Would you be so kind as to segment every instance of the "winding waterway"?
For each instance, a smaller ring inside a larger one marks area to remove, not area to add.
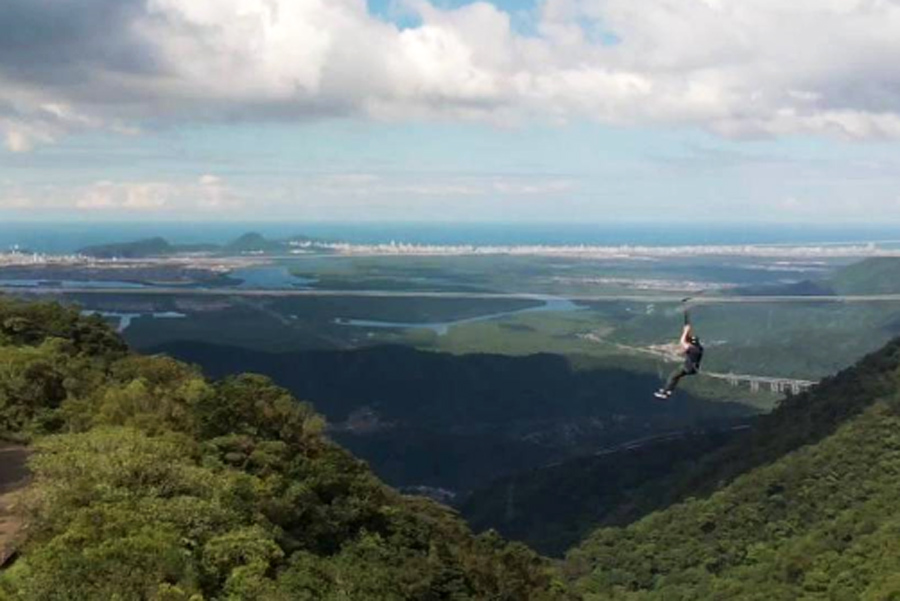
[[[583,308],[567,299],[548,296],[533,296],[532,299],[543,301],[543,305],[510,311],[502,312],[455,320],[436,322],[395,322],[354,319],[336,319],[335,324],[353,327],[397,329],[425,329],[430,330],[441,336],[447,334],[451,327],[464,324],[489,321],[526,313],[547,312],[568,312],[577,311]]]

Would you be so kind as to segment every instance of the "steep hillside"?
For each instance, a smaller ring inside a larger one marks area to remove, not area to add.
[[[668,477],[689,467],[697,460],[739,435],[740,430],[727,429],[707,432],[690,431],[610,449],[597,456],[588,456],[504,477],[471,493],[460,506],[461,513],[477,532],[494,528],[504,537],[524,542],[541,553],[552,556],[561,556],[599,526],[625,525],[634,520],[637,507],[645,507],[648,499],[668,499]]]
[[[25,503],[28,537],[15,564],[0,575],[0,598],[19,600],[145,599],[198,601],[204,599],[280,600],[397,599],[561,599],[565,595],[545,563],[524,546],[506,543],[493,534],[475,537],[454,513],[426,499],[402,496],[377,480],[365,465],[323,435],[323,421],[311,408],[261,376],[241,375],[213,382],[193,368],[169,358],[132,355],[98,318],[81,318],[76,311],[49,304],[27,305],[0,299],[0,429],[4,437],[31,442],[33,480]]]
[[[812,392],[791,399],[747,434],[707,456],[694,467],[671,478],[668,499],[688,499],[649,516],[627,527],[599,529],[567,557],[568,573],[586,599],[888,599],[900,593],[900,509],[895,502],[900,494],[900,342],[895,342],[827,381]],[[666,498],[647,501],[649,506],[665,507]]]

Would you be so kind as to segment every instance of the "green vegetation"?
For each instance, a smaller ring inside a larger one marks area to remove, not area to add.
[[[519,299],[393,298],[327,297],[238,297],[207,299],[176,295],[166,296],[132,294],[98,298],[72,297],[97,309],[119,311],[177,311],[189,314],[189,318],[180,320],[161,320],[148,317],[135,320],[123,336],[136,348],[150,348],[177,341],[194,341],[242,347],[265,351],[285,351],[311,349],[339,349],[364,346],[391,341],[400,330],[378,328],[373,329],[343,325],[337,322],[350,319],[410,323],[425,323],[451,321],[541,306],[541,301]]]
[[[900,293],[900,257],[870,257],[857,262],[842,266],[826,277],[819,277],[786,284],[782,283],[765,283],[761,285],[742,287],[733,291],[735,294],[784,295],[867,295],[896,294]]]
[[[359,456],[370,462],[378,475],[396,486],[425,485],[463,491],[484,485],[496,477],[574,457],[637,438],[694,427],[699,423],[727,425],[756,413],[753,408],[733,402],[708,401],[683,392],[671,403],[656,403],[650,393],[660,384],[657,375],[593,362],[586,358],[544,354],[521,357],[481,354],[460,356],[420,351],[406,347],[375,347],[357,350],[268,353],[206,344],[176,343],[155,349],[203,367],[212,376],[225,376],[246,370],[267,375],[298,397],[311,400],[336,428],[335,437]]]
[[[587,340],[578,336],[603,327],[604,323],[596,312],[547,312],[527,313],[494,320],[456,325],[444,335],[438,336],[435,332],[407,331],[401,340],[414,346],[458,354],[476,353],[480,352],[513,355],[526,355],[544,352],[559,354],[580,354],[602,356],[621,353],[612,347]]]
[[[866,354],[879,348],[899,333],[900,306],[889,303],[884,304],[798,303],[701,304],[692,308],[692,317],[707,350],[703,366],[705,371],[728,372],[807,379],[817,379],[847,367]],[[680,306],[672,303],[622,303],[621,310],[610,322],[610,332],[606,338],[608,342],[641,348],[651,345],[672,342],[680,334]],[[601,304],[590,304],[593,310],[602,309]]]
[[[402,334],[389,338],[383,335],[375,339],[401,343],[422,349],[458,354],[493,353],[514,356],[524,356],[542,353],[564,355],[579,369],[616,369],[641,373],[657,380],[664,380],[676,363],[641,350],[650,342],[634,342],[627,338],[630,324],[628,315],[618,315],[617,303],[591,304],[591,309],[574,312],[539,312],[510,316],[495,320],[457,325],[444,335],[424,330],[409,330]],[[701,377],[686,380],[680,388],[693,396],[704,400],[738,402],[765,411],[772,409],[781,396],[764,391],[752,392],[746,387],[732,388],[721,380]],[[723,359],[718,347],[709,354],[716,356],[711,369],[724,364],[732,367],[743,359],[738,350],[729,348]],[[680,332],[671,330],[678,321],[670,314],[665,319],[667,324],[656,324],[672,337],[657,342],[671,342]],[[615,327],[618,322],[621,332]]]
[[[173,244],[161,237],[154,237],[135,241],[103,244],[84,247],[78,251],[79,254],[99,258],[109,259],[113,258],[132,259],[166,256],[181,253],[199,252],[216,253],[225,255],[251,253],[282,253],[290,250],[290,241],[315,242],[314,239],[303,236],[297,236],[287,240],[271,240],[256,232],[251,232],[242,235],[236,239],[223,245],[209,243],[191,244]]]
[[[211,383],[195,369],[170,358],[132,355],[102,322],[52,304],[25,305],[0,298],[0,427],[7,437],[32,441],[34,479],[27,502],[28,536],[17,562],[0,575],[0,597],[21,600],[143,599],[199,601],[203,599],[503,599],[561,599],[564,594],[546,564],[523,545],[505,543],[492,533],[476,537],[448,510],[428,500],[401,496],[378,481],[364,464],[323,436],[324,421],[307,405],[261,376],[241,375]]]
[[[678,336],[680,324],[679,306],[670,302],[579,302],[586,310],[516,314],[488,321],[457,324],[445,336],[428,329],[341,326],[336,320],[350,319],[411,323],[444,322],[516,310],[537,304],[533,300],[495,299],[335,297],[295,298],[153,296],[110,294],[78,297],[89,309],[179,311],[190,316],[183,320],[136,319],[125,335],[132,345],[143,349],[185,339],[269,351],[354,348],[386,343],[459,354],[483,352],[522,355],[544,352],[622,359],[647,357],[647,346],[669,343]],[[781,291],[796,294],[831,292],[832,281],[822,271],[838,264],[793,266],[754,258],[671,257],[661,261],[609,260],[508,256],[348,256],[312,254],[278,259],[278,266],[317,280],[313,287],[353,290],[540,292],[557,295],[654,294],[688,294],[683,288],[733,284],[759,286],[758,293],[771,293],[776,281],[808,278]],[[788,303],[721,304],[704,304],[695,309],[696,324],[709,350],[704,368],[710,371],[815,379],[845,367],[900,333],[900,310],[896,304]],[[887,276],[898,259],[873,259],[839,269],[833,277],[835,287],[851,292],[879,291],[897,278]],[[254,252],[272,242],[251,233],[236,241],[230,252]],[[671,368],[650,356],[653,373]],[[203,280],[204,285],[223,286],[233,280]]]
[[[222,251],[230,253],[254,253],[275,252],[284,251],[286,248],[286,242],[270,240],[261,234],[256,232],[249,232],[228,243],[222,247]]]
[[[585,599],[883,599],[893,599],[900,595],[900,581],[895,577],[900,569],[900,515],[896,503],[900,486],[900,340],[863,360],[859,365],[827,380],[814,391],[790,399],[751,430],[669,479],[666,496],[648,501],[660,507],[680,498],[683,502],[648,516],[628,527],[600,529],[567,557],[567,570]]]
[[[773,263],[761,270],[758,257],[688,257],[669,256],[656,262],[626,258],[553,257],[534,255],[452,255],[436,256],[390,255],[385,256],[306,256],[291,262],[293,272],[299,276],[320,278],[318,287],[331,289],[418,290],[458,290],[545,294],[563,296],[581,296],[626,294],[657,295],[685,294],[707,287],[714,289],[721,284],[760,286],[797,278],[821,275],[820,266],[806,271]]]
[[[664,274],[654,273],[647,266],[631,261],[610,261],[511,255],[466,255],[432,256],[397,255],[393,256],[332,256],[306,257],[293,263],[292,272],[300,276],[318,278],[318,288],[342,290],[393,290],[494,292],[575,295],[634,293],[636,288],[627,280],[648,277],[662,278],[668,290],[681,291],[686,273],[681,272]]]
[[[839,270],[827,281],[835,293],[843,295],[862,294],[900,294],[900,258],[892,257],[872,257]]]
[[[20,558],[0,576],[0,599],[509,599],[563,599],[568,594],[547,563],[521,544],[505,542],[492,532],[474,537],[454,513],[426,499],[402,496],[378,481],[363,463],[324,436],[324,419],[264,376],[243,374],[211,382],[195,368],[168,357],[134,355],[100,321],[51,304],[28,305],[0,299],[0,429],[5,437],[32,443],[34,480],[25,503],[30,529]],[[888,600],[900,597],[900,390],[899,339],[806,393],[786,398],[773,413],[757,417],[749,430],[672,438],[658,445],[557,466],[533,481],[519,475],[498,484],[508,503],[495,494],[482,515],[507,513],[509,528],[523,530],[541,545],[556,550],[597,524],[602,525],[566,556],[563,575],[577,594],[585,600],[802,599]],[[636,404],[622,391],[647,389],[639,374],[599,368],[587,357],[460,357],[404,348],[370,349],[341,353],[271,354],[219,347],[178,345],[223,370],[268,369],[351,424],[362,402],[394,430],[374,432],[379,445],[408,429],[427,442],[433,434],[464,434],[471,443],[474,431],[502,442],[501,421],[514,437],[548,448],[552,432],[572,437],[571,425],[601,415],[602,430],[693,423],[701,412],[722,420],[746,415],[747,409],[687,398],[680,404]],[[550,503],[569,517],[541,523],[514,494],[545,511]],[[407,438],[384,455],[420,459]],[[474,446],[484,463],[502,447]]]
[[[553,556],[561,556],[599,526],[626,525],[636,518],[633,508],[646,505],[646,499],[666,497],[666,477],[681,470],[731,439],[737,433],[731,430],[708,431],[691,431],[637,442],[593,456],[584,457],[502,478],[471,494],[461,506],[461,512],[475,531],[495,529],[505,537],[523,542],[542,553]],[[561,490],[565,498],[561,504]]]
[[[117,258],[123,258],[128,259],[167,255],[176,252],[175,247],[162,237],[155,237],[131,242],[115,243],[84,247],[77,252],[80,254],[102,259]]]

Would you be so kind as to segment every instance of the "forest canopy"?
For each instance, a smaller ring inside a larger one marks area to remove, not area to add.
[[[643,517],[626,526],[599,528],[568,553],[560,572],[523,544],[506,542],[491,530],[476,537],[452,510],[420,497],[403,496],[378,480],[364,463],[326,437],[322,416],[262,375],[244,374],[211,381],[197,368],[163,355],[145,356],[132,353],[100,320],[54,304],[28,304],[0,298],[0,428],[3,438],[29,444],[33,477],[22,503],[29,526],[17,560],[0,574],[0,599],[318,600],[375,599],[603,600],[776,599],[896,599],[900,593],[900,509],[900,341],[896,341],[805,393],[787,398],[771,414],[757,419],[753,427],[653,483],[656,494],[627,511]],[[640,484],[630,499],[648,498]]]
[[[167,357],[133,355],[99,318],[80,316],[76,310],[49,303],[26,303],[0,298],[0,430],[5,438],[31,444],[33,480],[24,501],[29,529],[18,560],[0,576],[0,597],[11,599],[168,599],[562,599],[564,590],[545,561],[523,545],[506,543],[493,533],[474,536],[451,510],[423,498],[402,496],[379,481],[364,464],[323,435],[324,419],[263,376],[242,375],[211,382],[193,367]]]

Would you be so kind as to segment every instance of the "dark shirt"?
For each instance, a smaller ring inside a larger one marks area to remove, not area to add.
[[[699,370],[703,355],[703,347],[698,344],[689,344],[685,350],[685,359],[684,366],[687,371],[695,371]]]

